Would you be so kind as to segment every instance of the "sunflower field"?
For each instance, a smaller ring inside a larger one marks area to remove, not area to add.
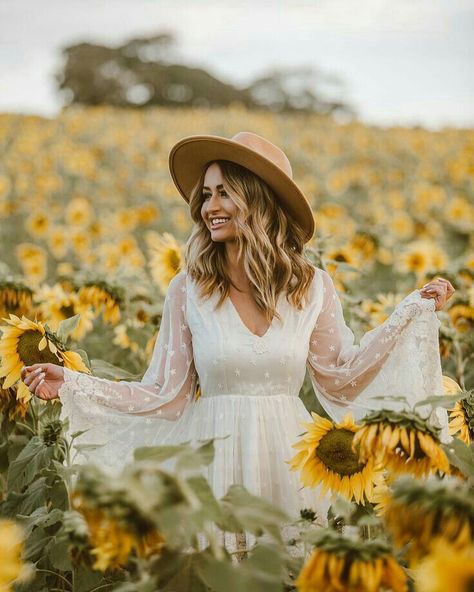
[[[369,127],[358,122],[339,124],[324,116],[249,111],[238,104],[222,110],[67,108],[55,118],[0,114],[0,420],[0,591],[31,592],[67,591],[174,592],[469,592],[474,582],[474,130]],[[384,321],[408,292],[439,276],[449,279],[457,292],[438,314],[445,392],[422,403],[448,409],[451,439],[448,443],[419,407],[370,413],[357,424],[349,414],[339,423],[331,421],[317,404],[308,379],[300,394],[313,419],[304,426],[288,469],[299,472],[302,487],[321,486],[332,499],[327,526],[320,527],[310,507],[291,526],[291,538],[281,535],[286,513],[235,484],[218,500],[198,469],[213,461],[213,441],[206,441],[196,448],[186,445],[136,449],[134,461],[113,479],[95,466],[76,463],[75,437],[60,418],[61,402],[34,399],[20,377],[21,366],[47,362],[114,380],[140,380],[151,358],[169,282],[183,266],[183,248],[192,226],[187,206],[171,182],[167,160],[170,147],[183,136],[204,133],[230,136],[248,129],[283,147],[293,165],[293,177],[312,203],[317,231],[307,246],[308,258],[331,273],[343,303],[345,318],[358,338]],[[257,544],[228,551],[213,535],[215,526],[230,533],[252,532]],[[164,470],[163,462],[174,458],[174,471]]]

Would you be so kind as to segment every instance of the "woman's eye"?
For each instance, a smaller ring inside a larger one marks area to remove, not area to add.
[[[203,200],[206,200],[210,198],[212,194],[208,193],[204,193],[203,196]],[[228,195],[225,191],[221,191],[220,194],[220,195],[224,197],[228,197]]]

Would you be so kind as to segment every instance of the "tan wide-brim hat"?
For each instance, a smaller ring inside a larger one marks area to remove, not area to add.
[[[227,160],[245,167],[257,175],[267,183],[274,192],[281,206],[304,230],[306,234],[305,241],[309,241],[314,234],[314,218],[309,202],[293,180],[291,164],[283,151],[272,143],[260,136],[251,132],[239,132],[230,139],[218,136],[208,135],[196,135],[183,138],[172,147],[169,156],[169,169],[174,182],[182,197],[189,203],[190,195],[203,170],[209,162],[216,160]]]

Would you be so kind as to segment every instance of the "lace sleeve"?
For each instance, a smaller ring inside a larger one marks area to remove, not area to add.
[[[324,408],[331,416],[340,419],[351,408],[355,416],[362,416],[369,410],[383,407],[396,407],[389,398],[404,394],[411,402],[435,394],[443,394],[439,351],[438,330],[440,323],[435,313],[435,299],[423,299],[419,290],[415,290],[402,300],[390,316],[379,326],[365,334],[356,346],[353,331],[346,325],[340,300],[331,277],[326,271],[319,269],[319,288],[323,290],[322,306],[310,338],[307,366],[313,387]],[[380,396],[387,397],[381,402],[372,398]]]
[[[191,333],[186,321],[186,275],[181,271],[170,283],[164,304],[162,320],[155,344],[150,364],[141,381],[115,381],[97,377],[64,368],[64,381],[59,390],[59,397],[62,404],[61,418],[67,420],[70,433],[85,431],[76,441],[84,449],[100,445],[102,450],[94,452],[90,460],[109,465],[120,464],[138,446],[151,444],[154,423],[164,420],[177,421],[194,397],[197,384],[197,374],[194,363]]]
[[[114,381],[96,377],[65,368],[64,373],[65,381],[58,391],[61,402],[65,404],[67,399],[73,398],[75,403],[86,405],[92,402],[108,407],[118,412],[136,415],[154,415],[173,420],[179,417],[193,395],[196,384],[196,372],[194,367],[191,332],[186,323],[185,309],[186,295],[185,275],[183,271],[171,281],[164,304],[162,320],[149,367],[140,382]]]

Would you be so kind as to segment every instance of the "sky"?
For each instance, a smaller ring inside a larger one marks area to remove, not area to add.
[[[62,63],[61,48],[79,42],[119,45],[130,38],[168,31],[177,36],[177,58],[188,65],[206,68],[211,74],[242,87],[273,67],[310,66],[342,80],[341,97],[353,106],[362,121],[375,125],[421,125],[430,129],[446,127],[474,127],[474,0],[0,0],[0,112],[23,112],[54,116],[61,107],[53,76]]]

